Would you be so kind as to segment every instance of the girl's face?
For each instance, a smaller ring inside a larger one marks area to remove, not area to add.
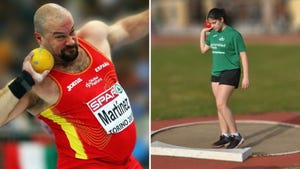
[[[225,26],[223,18],[219,19],[221,20],[216,19],[208,18],[208,21],[211,25],[213,30],[218,32],[222,30],[223,30],[224,26]]]

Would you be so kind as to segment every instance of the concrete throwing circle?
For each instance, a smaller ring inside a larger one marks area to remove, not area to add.
[[[300,125],[296,125],[287,123],[276,122],[266,121],[243,121],[237,121],[237,125],[240,133],[242,134],[245,139],[244,144],[240,147],[251,147],[253,156],[262,156],[279,155],[295,153],[300,152],[300,144],[299,140],[300,136]],[[169,144],[183,147],[194,148],[211,148],[211,144],[218,139],[220,133],[219,128],[218,121],[211,121],[207,122],[201,122],[189,123],[178,125],[172,126],[155,131],[151,135],[151,142],[158,141]]]

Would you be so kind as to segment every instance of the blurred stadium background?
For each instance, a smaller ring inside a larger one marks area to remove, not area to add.
[[[0,86],[2,87],[10,80],[21,71],[22,63],[23,59],[32,49],[38,47],[33,36],[33,15],[36,9],[41,5],[48,2],[52,2],[60,4],[70,10],[73,15],[77,29],[83,23],[90,19],[97,19],[112,23],[123,16],[136,13],[149,8],[149,1],[131,0],[88,0],[90,1],[78,0],[2,0],[0,4]],[[113,60],[116,66],[119,80],[125,89],[130,99],[137,125],[138,135],[137,145],[134,151],[134,155],[147,169],[149,164],[148,148],[149,138],[149,108],[148,104],[149,96],[149,38],[146,37],[133,44],[128,45],[112,51]],[[0,128],[0,168],[7,169],[29,168],[31,169],[56,168],[56,151],[51,136],[47,133],[42,124],[29,114],[24,111],[24,114],[6,125]]]
[[[152,34],[175,34],[192,35],[199,32],[199,26],[203,26],[207,14],[210,9],[214,7],[218,7],[226,9],[228,15],[231,20],[230,24],[240,31],[243,34],[263,34],[292,33],[298,33],[300,30],[300,12],[298,8],[300,1],[296,0],[263,0],[265,1],[257,0],[246,1],[240,0],[175,0],[177,1],[169,0],[152,0],[151,9],[152,7]]]
[[[203,27],[208,11],[214,7],[224,8],[231,19],[231,25],[243,35],[247,48],[247,53],[249,58],[250,74],[250,88],[245,91],[235,92],[230,102],[231,107],[235,114],[257,113],[275,111],[288,111],[299,112],[300,106],[297,102],[299,95],[296,91],[300,90],[300,79],[296,76],[300,72],[298,66],[300,59],[299,55],[300,37],[300,0],[252,0],[250,1],[240,0],[151,0],[151,72],[151,119],[154,120],[197,117],[204,116],[216,116],[215,105],[210,86],[211,53],[201,54],[199,47],[199,40],[200,32]]]

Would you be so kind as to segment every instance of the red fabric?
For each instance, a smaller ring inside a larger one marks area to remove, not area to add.
[[[103,162],[102,163],[101,159],[97,160],[97,159],[86,160],[82,160],[76,159],[77,160],[71,159],[72,163],[68,162],[70,160],[65,160],[64,162],[59,164],[58,168],[71,169],[77,168],[80,169],[143,169],[139,162],[132,156],[130,156],[125,162],[124,164],[119,164]]]
[[[11,142],[9,143],[4,143],[3,146],[3,169],[20,169],[20,167],[18,155],[18,143]]]
[[[90,57],[91,62],[87,69],[80,73],[74,74],[67,73],[56,70],[52,70],[50,73],[50,77],[57,83],[60,88],[61,96],[58,103],[53,107],[51,109],[55,114],[65,119],[74,126],[86,153],[89,159],[85,160],[75,160],[75,153],[70,146],[69,141],[61,127],[61,126],[49,119],[39,116],[39,118],[46,122],[50,127],[55,136],[55,139],[58,151],[58,165],[60,169],[73,168],[69,166],[80,166],[81,163],[87,168],[92,160],[95,166],[106,166],[115,168],[115,164],[125,166],[134,148],[136,137],[136,130],[134,122],[124,130],[116,134],[107,134],[103,128],[91,112],[86,103],[96,96],[108,89],[118,81],[113,63],[100,52],[86,42],[78,38],[80,45]]]

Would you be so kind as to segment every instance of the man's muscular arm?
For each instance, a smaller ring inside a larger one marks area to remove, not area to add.
[[[116,23],[109,27],[108,38],[109,44],[113,47],[132,42],[141,38],[148,34],[149,30],[149,12],[148,10],[138,13],[138,14],[126,17],[116,22]]]
[[[0,89],[0,126],[4,125],[6,123],[14,118],[18,115],[25,111],[26,109],[29,105],[32,99],[33,94],[34,93],[30,92],[31,88],[35,83],[39,83],[40,82],[46,77],[49,72],[46,72],[46,71],[41,74],[36,73],[33,69],[30,63],[30,58],[32,57],[32,53],[29,54],[29,55],[25,57],[23,64],[23,70],[22,74],[7,84],[4,88]]]
[[[18,99],[11,91],[8,86],[7,84],[5,87],[0,90],[0,126],[4,125],[5,124],[9,121],[16,117],[17,115],[21,114],[25,110],[29,103],[29,95],[28,93],[24,95],[21,99]]]
[[[5,86],[4,88],[0,90],[0,126],[1,126],[6,123],[10,113],[14,108],[19,101],[19,99],[18,99],[13,95],[8,87],[9,86]]]
[[[111,58],[111,47],[119,46],[123,44],[128,43],[143,37],[148,34],[149,28],[149,10],[133,15],[129,16],[119,20],[114,24],[110,26],[103,22],[98,20],[93,20],[86,23],[80,28],[78,29],[77,34],[78,37],[82,38],[96,47],[102,52],[104,53],[106,57]]]

